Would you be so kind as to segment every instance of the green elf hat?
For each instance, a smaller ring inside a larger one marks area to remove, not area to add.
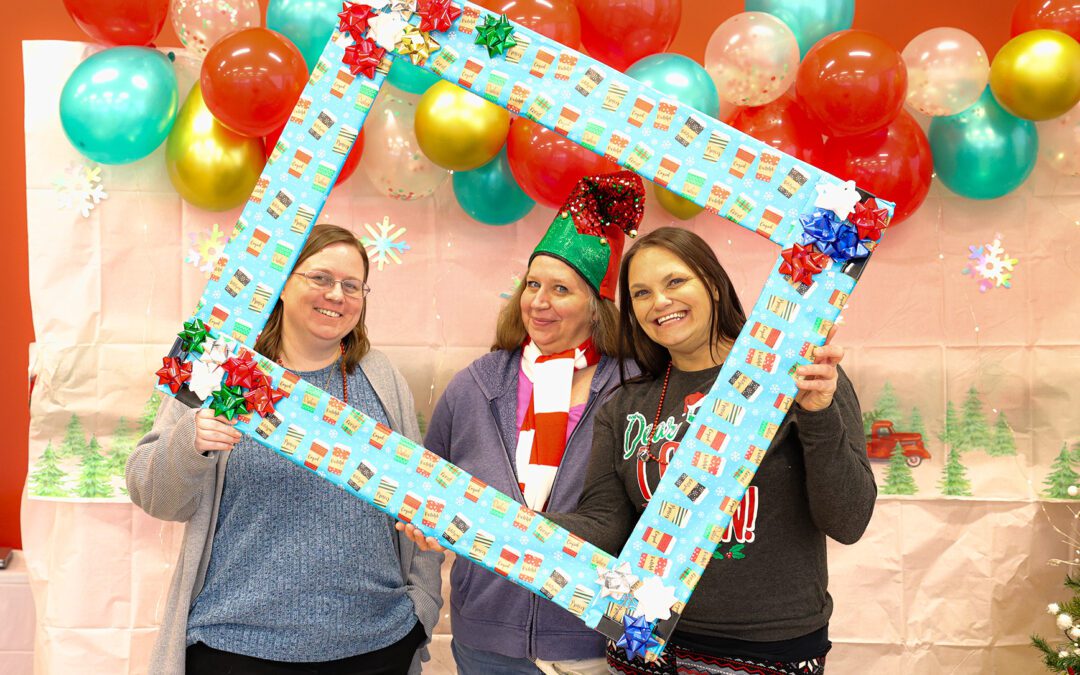
[[[552,256],[564,262],[576,270],[601,298],[615,300],[618,270],[624,244],[624,233],[633,237],[644,213],[644,187],[641,178],[629,171],[582,178],[533,252],[529,261],[541,254]]]

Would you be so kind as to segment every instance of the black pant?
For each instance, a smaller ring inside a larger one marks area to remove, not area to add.
[[[425,632],[419,620],[410,632],[402,639],[386,647],[368,653],[333,661],[304,663],[278,662],[241,655],[214,649],[201,642],[186,648],[186,675],[401,675],[407,673],[415,653],[425,639]]]

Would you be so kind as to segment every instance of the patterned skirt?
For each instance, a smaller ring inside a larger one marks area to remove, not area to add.
[[[756,659],[710,656],[673,645],[665,652],[664,660],[648,664],[639,658],[628,660],[625,651],[615,647],[609,641],[606,654],[609,671],[614,675],[824,675],[825,657],[796,662],[763,661]]]

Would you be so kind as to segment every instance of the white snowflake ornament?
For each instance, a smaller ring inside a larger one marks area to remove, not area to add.
[[[601,597],[611,597],[617,600],[626,595],[638,581],[639,577],[633,574],[629,563],[624,561],[614,569],[610,569],[606,566],[598,568],[597,582],[601,588]]]
[[[394,51],[396,45],[402,34],[407,23],[398,13],[379,14],[368,21],[368,37],[372,38],[379,46],[389,51]]]
[[[189,389],[201,399],[205,400],[221,386],[225,373],[224,369],[200,360],[192,361],[191,377],[188,383]]]
[[[653,576],[646,579],[633,593],[638,602],[636,609],[649,622],[668,619],[671,615],[671,606],[677,602],[674,589],[663,584],[659,577]]]
[[[71,163],[60,177],[53,180],[54,188],[57,194],[58,205],[60,209],[70,209],[79,211],[83,218],[88,218],[95,206],[108,197],[101,183],[102,166],[98,165],[87,166],[76,163]]]
[[[854,181],[850,180],[840,185],[832,184],[819,184],[815,187],[818,193],[814,203],[815,207],[833,211],[841,220],[846,219],[854,210],[856,204],[861,200]]]

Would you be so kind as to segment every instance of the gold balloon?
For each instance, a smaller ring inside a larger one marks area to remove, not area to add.
[[[698,205],[658,185],[653,184],[653,190],[656,201],[670,214],[682,220],[688,220],[693,218],[702,212],[704,207]]]
[[[441,80],[429,88],[421,97],[416,110],[415,131],[418,142],[425,155],[434,163],[446,169],[458,171],[467,171],[480,167],[495,157],[504,144],[509,130],[510,116],[508,111],[446,81]]]
[[[216,120],[205,104],[197,81],[179,112],[166,143],[166,164],[170,180],[183,199],[194,206],[211,211],[224,211],[242,205],[251,194],[266,160],[261,139],[244,137],[229,130]]]
[[[1080,43],[1065,33],[1053,30],[1039,29],[1020,34],[1005,44],[994,58],[990,72],[990,87],[997,101],[1010,113],[1021,118],[1038,121],[1055,118],[1067,112],[1080,101]]]

